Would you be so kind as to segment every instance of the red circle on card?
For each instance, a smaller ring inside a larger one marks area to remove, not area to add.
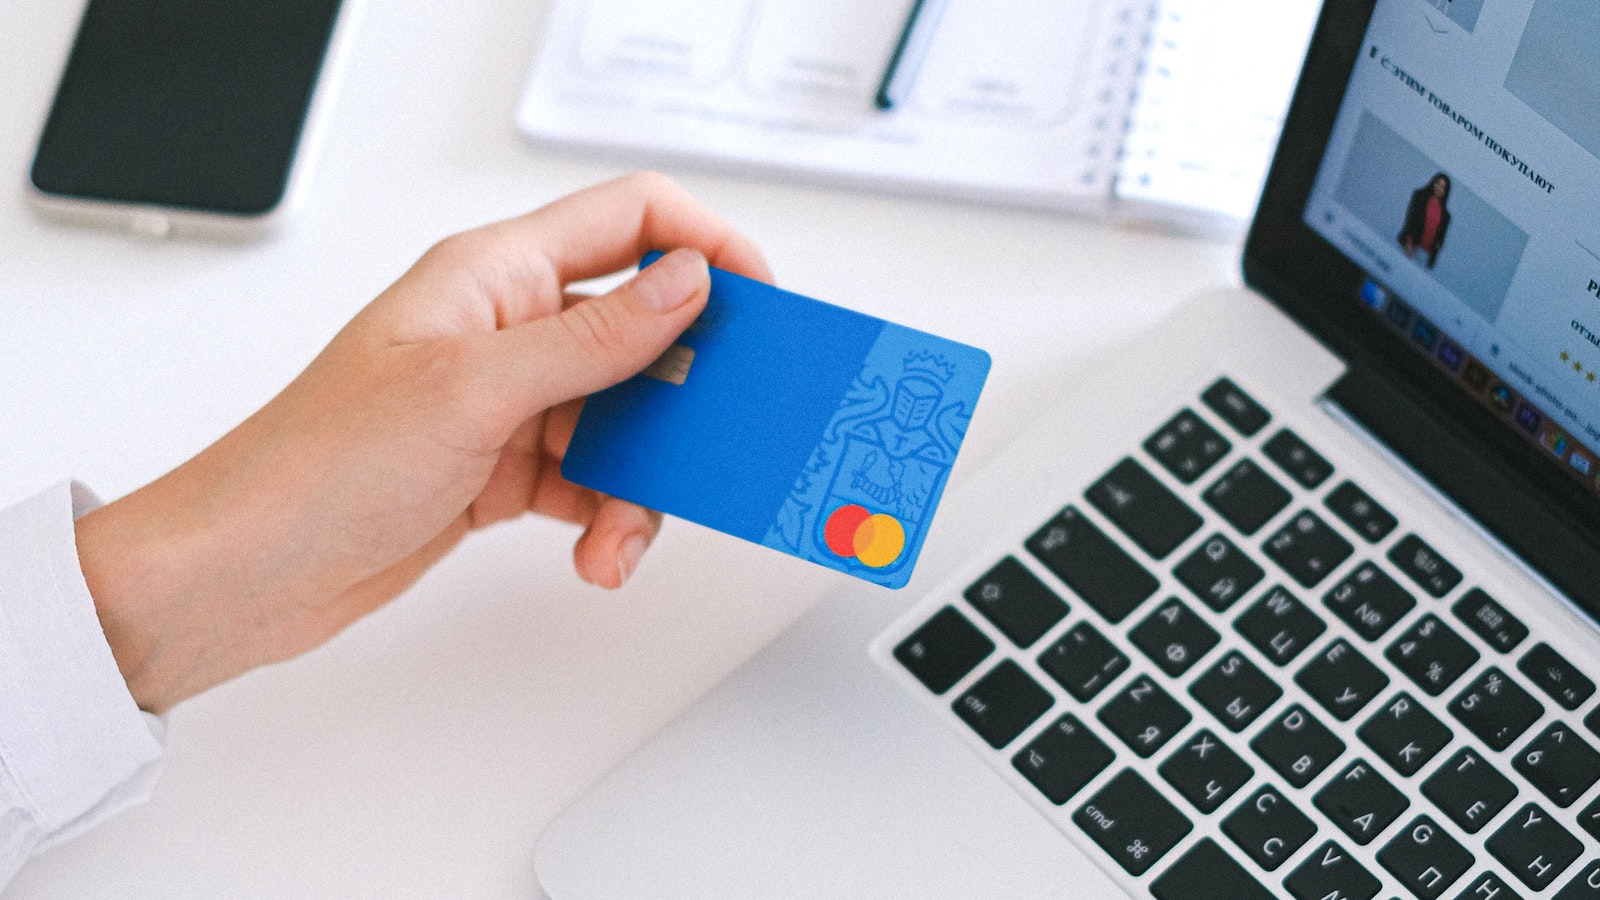
[[[872,514],[865,508],[854,503],[837,508],[829,517],[824,528],[824,540],[829,550],[841,557],[851,558],[856,555],[856,533]]]

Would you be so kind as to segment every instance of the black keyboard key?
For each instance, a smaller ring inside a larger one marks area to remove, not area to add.
[[[1296,481],[1307,489],[1315,489],[1333,473],[1333,466],[1289,429],[1282,429],[1264,444],[1262,451]]]
[[[1303,587],[1314,587],[1354,552],[1352,545],[1310,511],[1302,511],[1292,516],[1289,522],[1267,540],[1263,550],[1271,558]]]
[[[1357,861],[1335,843],[1329,840],[1316,850],[1285,879],[1284,886],[1296,900],[1372,900],[1381,890],[1382,884]]]
[[[1553,900],[1600,900],[1600,860],[1594,860],[1587,864],[1561,891],[1554,895]]]
[[[935,694],[942,694],[970,672],[994,650],[995,644],[952,607],[946,606],[899,644],[894,651],[894,657]]]
[[[1069,506],[1026,541],[1027,549],[1064,583],[1108,620],[1116,624],[1157,591],[1160,581],[1110,539],[1074,507]]]
[[[1272,900],[1273,895],[1213,840],[1206,838],[1198,842],[1151,883],[1150,890],[1155,900]]]
[[[1253,776],[1253,769],[1209,730],[1202,729],[1191,737],[1165,760],[1158,770],[1162,777],[1202,813],[1207,814],[1215,811],[1246,783]]]
[[[1554,722],[1513,758],[1513,767],[1557,806],[1564,809],[1570,807],[1600,779],[1600,754],[1564,723]]]
[[[1202,518],[1135,461],[1126,457],[1086,491],[1086,498],[1153,558],[1163,559],[1202,525]]]
[[[1528,628],[1485,592],[1475,587],[1453,605],[1452,609],[1456,617],[1493,648],[1502,653],[1511,652],[1528,634]]]
[[[1008,744],[1049,709],[1053,702],[1051,695],[1028,675],[1016,662],[1008,659],[1002,661],[953,702],[953,708],[957,715],[993,747],[998,749]]]
[[[1274,871],[1303,846],[1316,832],[1316,824],[1296,808],[1295,803],[1271,785],[1264,785],[1223,820],[1221,830],[1263,869]]]
[[[1594,694],[1596,684],[1546,643],[1540,642],[1528,651],[1518,663],[1518,668],[1537,686],[1564,708],[1570,711],[1578,708]]]
[[[1442,896],[1473,865],[1474,857],[1429,817],[1424,815],[1416,818],[1384,846],[1377,855],[1378,862],[1390,872],[1414,895],[1422,900],[1433,900]]]
[[[1415,534],[1407,534],[1391,548],[1388,557],[1399,569],[1435,598],[1441,598],[1461,582],[1463,574]]]
[[[1191,721],[1191,714],[1148,676],[1140,675],[1129,683],[1099,710],[1098,719],[1140,756],[1148,758]]]
[[[1269,412],[1228,378],[1224,377],[1219,379],[1202,393],[1201,398],[1204,403],[1244,436],[1253,436],[1271,420]]]
[[[1239,461],[1203,493],[1203,499],[1242,534],[1252,535],[1288,505],[1292,496],[1257,464],[1247,457]]]
[[[1130,666],[1130,660],[1087,622],[1078,622],[1043,653],[1038,660],[1040,667],[1080,702],[1088,702]]]
[[[1303,788],[1313,780],[1345,750],[1345,744],[1301,705],[1292,706],[1260,732],[1249,746],[1293,787]]]
[[[1073,821],[1130,875],[1139,876],[1145,872],[1192,830],[1192,823],[1164,796],[1132,770],[1124,769],[1109,781],[1073,814]]]
[[[1600,797],[1596,797],[1579,815],[1577,821],[1580,827],[1597,840],[1600,840]]]
[[[1189,692],[1227,728],[1236,733],[1246,728],[1283,695],[1283,689],[1237,650],[1231,650],[1192,683]]]
[[[1582,842],[1560,825],[1545,811],[1536,804],[1528,803],[1503,824],[1486,842],[1485,847],[1516,878],[1534,891],[1541,891],[1553,884],[1583,852]]]
[[[1220,533],[1207,539],[1174,568],[1174,575],[1200,599],[1215,611],[1222,612],[1256,585],[1264,576],[1264,570]]]
[[[1415,606],[1415,599],[1374,563],[1366,560],[1325,594],[1324,603],[1366,640],[1372,641],[1382,636],[1390,627]]]
[[[1510,887],[1502,878],[1492,871],[1485,871],[1471,881],[1463,891],[1457,895],[1457,900],[1522,900],[1521,896],[1514,891]]]
[[[1389,678],[1342,637],[1330,643],[1297,673],[1295,681],[1339,721],[1348,721],[1389,684]]]
[[[1430,613],[1413,623],[1386,651],[1386,657],[1430,696],[1438,696],[1479,660],[1479,652],[1453,631],[1438,617]]]
[[[1235,629],[1272,662],[1281,666],[1291,661],[1325,631],[1326,625],[1318,615],[1282,587],[1274,587],[1235,620]]]
[[[1358,759],[1350,764],[1315,795],[1312,802],[1339,828],[1360,845],[1365,846],[1376,838],[1408,808],[1409,800],[1365,761]]]
[[[1185,408],[1162,427],[1144,443],[1145,450],[1183,483],[1190,484],[1228,453],[1232,446],[1224,437],[1192,411]]]
[[[1129,640],[1170,676],[1179,677],[1206,653],[1219,642],[1220,636],[1213,628],[1176,598],[1169,598],[1129,631]]]
[[[1449,706],[1451,713],[1493,750],[1503,751],[1543,714],[1542,705],[1495,666],[1483,671]]]
[[[1344,481],[1325,498],[1325,506],[1361,537],[1370,543],[1375,543],[1386,537],[1398,525],[1398,520],[1362,490],[1350,481]]]
[[[1054,804],[1062,805],[1114,761],[1114,752],[1071,714],[1066,714],[1042,732],[1013,758],[1013,766]]]
[[[1403,776],[1411,776],[1434,758],[1452,739],[1451,730],[1406,693],[1402,692],[1393,697],[1370,717],[1358,731],[1358,736],[1382,759]]]
[[[987,618],[1019,647],[1029,647],[1068,613],[1068,606],[1015,558],[1008,556],[967,589],[964,595],[971,605]]]
[[[1493,819],[1515,798],[1518,790],[1512,782],[1502,775],[1472,747],[1462,747],[1423,783],[1422,792],[1457,825],[1469,834],[1475,834]]]

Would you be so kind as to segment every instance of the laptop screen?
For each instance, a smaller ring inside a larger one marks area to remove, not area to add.
[[[1579,489],[1600,493],[1600,199],[1600,9],[1590,0],[1533,0],[1485,5],[1481,0],[1398,0],[1378,4],[1304,212],[1306,223],[1368,272],[1357,297],[1465,391],[1497,413],[1503,424],[1538,445]]]
[[[1361,388],[1341,392],[1380,421],[1379,437],[1399,437],[1403,453],[1448,494],[1468,493],[1467,509],[1520,553],[1549,533],[1566,532],[1567,551],[1600,547],[1600,247],[1600,5],[1588,0],[1369,0],[1359,15],[1346,8],[1326,11],[1273,174],[1250,240],[1246,268],[1269,286],[1262,289],[1350,359]],[[1600,572],[1558,562],[1537,567],[1561,589],[1600,613]],[[1384,411],[1382,401],[1358,396],[1392,389],[1404,406]],[[1495,486],[1469,483],[1488,471]],[[1429,442],[1456,445],[1439,452]]]

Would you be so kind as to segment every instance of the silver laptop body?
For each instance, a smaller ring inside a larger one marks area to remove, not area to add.
[[[539,841],[535,870],[549,897],[892,897],[1421,898],[1600,897],[1600,636],[1599,393],[1588,366],[1600,369],[1600,157],[1600,82],[1577,50],[1600,44],[1600,9],[1578,1],[1368,0],[1325,8],[1244,255],[1248,290],[1211,292],[1115,354],[1001,456],[948,495],[914,581],[903,592],[850,588],[824,601],[560,815]]]

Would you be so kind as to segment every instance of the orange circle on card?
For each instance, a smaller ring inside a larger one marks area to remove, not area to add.
[[[900,521],[889,515],[880,513],[869,516],[858,528],[854,536],[855,557],[865,565],[874,568],[881,568],[894,562],[905,547],[905,533]]]

